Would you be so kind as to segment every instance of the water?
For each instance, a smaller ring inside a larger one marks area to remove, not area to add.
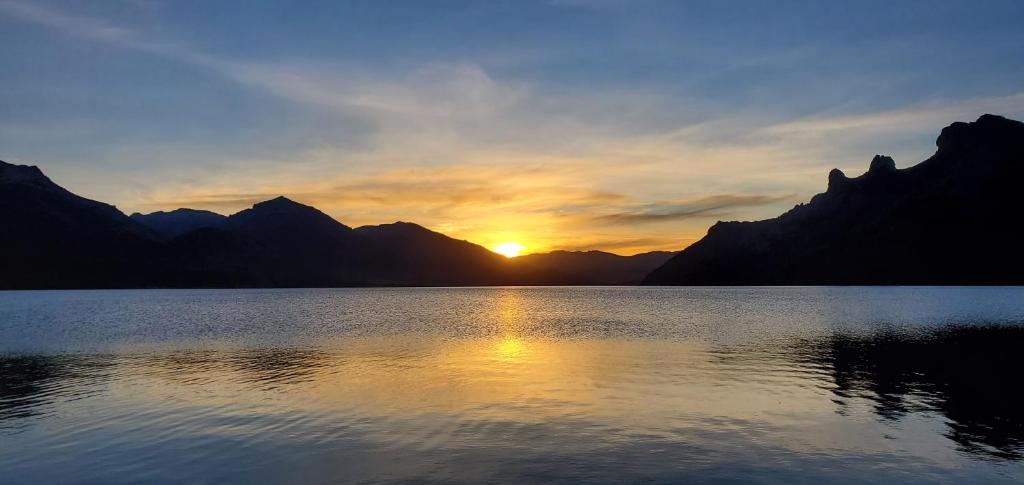
[[[748,482],[1019,482],[1024,479],[1024,288],[538,288],[92,291],[0,292],[0,483],[308,482]]]

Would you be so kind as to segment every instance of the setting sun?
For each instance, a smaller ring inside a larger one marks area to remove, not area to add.
[[[523,245],[513,242],[504,242],[494,246],[494,251],[500,254],[510,258],[518,256],[520,252],[524,249]]]

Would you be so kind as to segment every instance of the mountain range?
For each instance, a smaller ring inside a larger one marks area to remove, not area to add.
[[[127,216],[113,206],[78,196],[52,182],[37,167],[0,163],[0,289],[170,287],[462,286],[475,285],[758,285],[907,284],[1024,284],[1024,256],[1017,233],[1024,203],[1017,192],[1024,177],[1024,123],[986,114],[973,123],[956,122],[941,131],[934,156],[912,167],[899,170],[891,157],[875,155],[866,173],[852,179],[836,168],[828,174],[828,189],[776,218],[758,222],[716,222],[702,239],[678,253],[654,252],[627,257],[598,251],[561,251],[507,258],[468,241],[455,239],[408,222],[351,228],[312,207],[279,196],[228,216],[190,209]]]
[[[657,252],[629,257],[600,252],[558,252],[547,259],[538,254],[511,260],[471,242],[458,240],[408,222],[350,228],[316,209],[280,196],[229,216],[206,211],[187,209],[127,216],[113,206],[80,197],[56,185],[36,167],[0,162],[0,221],[6,229],[0,235],[0,288],[233,287],[412,286],[635,284],[646,274],[672,256],[669,252]]]

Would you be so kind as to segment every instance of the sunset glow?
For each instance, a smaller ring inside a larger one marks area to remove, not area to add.
[[[509,258],[517,257],[524,248],[524,246],[514,242],[506,242],[498,244],[494,247],[494,251]]]

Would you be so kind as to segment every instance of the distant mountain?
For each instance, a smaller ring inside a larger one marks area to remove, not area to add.
[[[130,217],[137,222],[148,227],[157,234],[166,239],[171,239],[180,235],[202,228],[216,226],[227,218],[223,215],[208,211],[182,208],[167,212],[160,211],[147,214],[133,213]]]
[[[837,168],[829,174],[827,191],[773,219],[754,222],[720,222],[711,227],[706,236],[651,273],[643,282],[649,284],[696,285],[884,284],[1024,284],[1024,251],[1018,234],[1024,203],[1019,191],[1024,180],[1024,123],[986,114],[973,123],[957,122],[943,129],[937,140],[937,153],[918,165],[900,170],[890,157],[875,156],[866,174],[850,179]]]
[[[185,277],[179,284],[186,286],[267,286],[271,287],[326,286],[446,286],[528,284],[546,283],[551,278],[545,273],[529,266],[511,265],[506,258],[467,241],[457,240],[415,224],[405,222],[363,227],[354,230],[313,208],[279,196],[228,217],[219,224],[189,232],[172,241],[172,246],[182,258]]]
[[[0,161],[0,236],[0,289],[53,288],[139,287],[162,284],[169,256],[168,249],[151,230],[132,220],[112,206],[78,196],[56,185],[35,166],[15,165]]]
[[[171,243],[181,261],[179,286],[259,286],[263,287],[344,286],[371,284],[369,268],[374,259],[384,256],[353,230],[316,209],[280,196],[229,216],[217,225],[198,229],[177,237]]]
[[[547,253],[540,253],[521,256],[512,259],[516,264],[533,266],[561,276],[562,284],[585,285],[630,285],[637,284],[649,273],[669,260],[676,253],[661,251],[648,252],[630,256],[623,256],[600,251],[554,251]]]
[[[493,285],[526,283],[533,275],[519,272],[509,263],[508,259],[471,242],[454,239],[409,222],[397,222],[390,224],[358,227],[355,231],[373,243],[376,248],[387,256],[373,264],[374,280],[380,284],[413,285]]]

